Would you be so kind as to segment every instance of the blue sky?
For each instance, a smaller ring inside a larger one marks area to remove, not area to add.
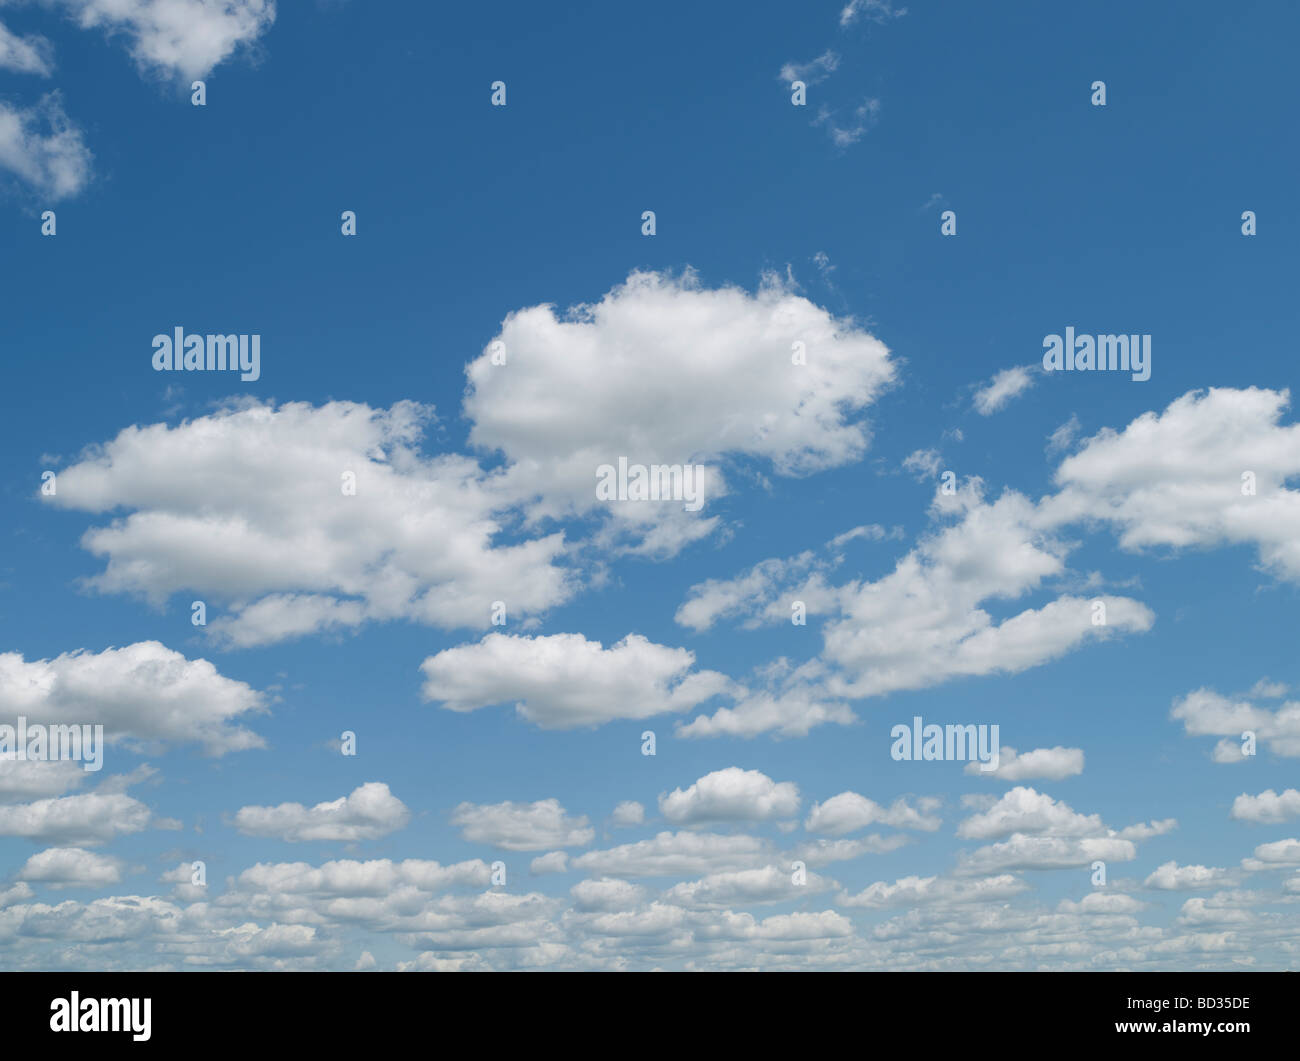
[[[0,207],[6,364],[0,574],[0,722],[104,723],[104,771],[0,761],[0,953],[7,968],[1294,968],[1300,858],[1293,618],[1300,572],[1300,437],[1290,405],[1294,230],[1293,8],[1277,2],[1169,7],[853,3],[543,7],[232,3],[0,2]],[[983,778],[959,762],[895,762],[890,730],[912,720],[998,726],[1002,747],[1037,756]],[[597,466],[622,458],[709,468],[706,505],[596,500]],[[261,376],[153,371],[152,339],[174,330],[260,336]],[[1152,375],[1042,371],[1046,335],[1151,335]]]

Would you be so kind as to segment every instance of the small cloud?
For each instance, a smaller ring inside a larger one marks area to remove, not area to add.
[[[817,84],[829,77],[839,66],[840,56],[832,50],[828,50],[820,56],[806,63],[787,63],[780,69],[779,79],[787,82],[802,81],[808,84]]]
[[[891,0],[849,0],[840,15],[840,25],[844,27],[861,20],[883,24],[906,15],[908,10],[904,7],[895,8]]]
[[[997,373],[988,384],[976,392],[974,399],[974,405],[977,412],[984,416],[989,416],[1005,407],[1013,399],[1034,385],[1033,366],[1015,366]]]
[[[1072,414],[1069,420],[1054,430],[1048,438],[1047,453],[1053,453],[1063,451],[1071,447],[1081,431],[1081,424],[1076,413]]]
[[[902,465],[905,470],[912,474],[920,481],[935,477],[938,473],[941,466],[942,458],[941,454],[936,449],[918,449],[905,458]]]
[[[871,98],[865,100],[852,110],[852,121],[842,124],[834,120],[839,111],[831,111],[824,107],[819,112],[812,125],[825,127],[835,145],[839,147],[846,147],[858,142],[867,131],[877,123],[881,105],[879,99]]]
[[[58,93],[49,93],[34,107],[22,109],[0,102],[0,168],[7,169],[48,199],[56,201],[78,195],[89,181],[92,155],[84,143],[81,130],[72,124],[64,111]]]

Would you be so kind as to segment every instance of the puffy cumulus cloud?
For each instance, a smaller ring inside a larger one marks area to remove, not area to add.
[[[1029,886],[1020,878],[1009,873],[981,879],[963,880],[933,876],[929,877],[912,876],[899,879],[893,882],[878,881],[856,894],[841,893],[836,899],[840,906],[872,908],[909,907],[939,903],[953,904],[998,902],[1012,898],[1028,890]]]
[[[659,796],[659,809],[664,818],[675,824],[696,824],[708,822],[763,821],[775,818],[787,818],[797,814],[800,803],[798,786],[790,782],[776,782],[759,771],[731,767],[709,773],[685,789],[678,788]]]
[[[1300,424],[1281,424],[1281,417],[1291,402],[1288,390],[1214,388],[1185,394],[1160,413],[1144,413],[1121,431],[1103,430],[1061,463],[1055,478],[1062,488],[1053,505],[1059,519],[1102,520],[1115,526],[1122,547],[1133,550],[1160,546],[1181,548],[1244,544],[1257,548],[1262,565],[1284,579],[1300,581],[1300,491],[1286,488],[1286,482],[1300,473]],[[1243,492],[1243,474],[1253,475],[1254,493]]]
[[[736,287],[707,288],[689,271],[679,276],[638,271],[595,303],[577,306],[560,315],[548,304],[510,313],[494,342],[503,343],[508,365],[492,364],[493,344],[466,369],[470,388],[464,403],[473,446],[505,455],[503,491],[525,503],[532,518],[609,513],[606,533],[666,555],[710,529],[706,503],[726,490],[718,466],[730,458],[760,459],[780,475],[800,475],[856,461],[865,453],[871,434],[859,415],[894,378],[895,370],[885,346],[849,321],[839,320],[770,275],[754,294]],[[621,458],[642,465],[704,464],[713,470],[700,513],[683,513],[681,503],[598,502],[595,491],[597,469]],[[791,363],[795,343],[803,343],[807,363]]]
[[[979,849],[960,858],[955,872],[960,875],[982,876],[1017,870],[1038,870],[1076,868],[1089,865],[1096,860],[1121,862],[1136,859],[1136,846],[1132,841],[1118,837],[1098,836],[1079,838],[1029,835],[1014,833],[1008,839]]]
[[[484,806],[462,801],[454,810],[450,818],[451,824],[461,827],[464,838],[469,842],[489,845],[510,851],[534,851],[548,848],[584,846],[591,843],[595,835],[586,816],[569,817],[558,800],[553,798],[529,803],[507,801]]]
[[[88,778],[82,762],[73,760],[32,760],[0,759],[0,803],[5,803],[59,796],[80,785]]]
[[[998,372],[988,383],[976,391],[973,400],[974,407],[981,416],[990,416],[1007,406],[1013,399],[1032,387],[1036,379],[1036,371],[1034,366],[1016,366]]]
[[[1243,868],[1250,872],[1300,867],[1300,840],[1288,838],[1259,845],[1254,849],[1253,857],[1241,860]]]
[[[20,881],[37,882],[56,887],[69,886],[92,887],[119,883],[125,864],[119,859],[73,847],[47,849],[31,856],[16,875]]]
[[[834,882],[810,872],[802,883],[795,885],[791,873],[778,866],[766,866],[761,868],[711,874],[698,880],[679,883],[663,894],[666,903],[695,908],[727,906],[752,903],[765,904],[787,901],[826,891],[834,886]]]
[[[1067,805],[1031,788],[1018,786],[1009,791],[988,810],[975,814],[960,823],[957,830],[958,837],[982,840],[1005,836],[1015,833],[1046,834],[1061,837],[1106,835],[1108,831],[1098,815],[1085,816],[1074,811]]]
[[[18,73],[27,73],[48,77],[53,72],[52,48],[48,40],[36,35],[23,37],[16,34],[0,23],[0,69]]]
[[[134,60],[143,70],[163,76],[185,79],[203,78],[240,48],[254,44],[270,27],[276,18],[276,0],[45,0],[45,4],[63,9],[84,29],[102,29],[111,37],[123,36]]]
[[[857,793],[846,791],[823,802],[814,804],[804,826],[808,831],[834,836],[842,836],[869,826],[881,824],[903,829],[937,830],[942,823],[940,818],[932,813],[941,804],[938,799],[930,797],[920,799],[915,807],[900,798],[887,808]]]
[[[1200,865],[1188,865],[1180,866],[1174,861],[1168,861],[1160,866],[1145,879],[1144,887],[1159,890],[1182,890],[1217,887],[1229,879],[1228,870]]]
[[[607,912],[631,909],[644,901],[648,890],[627,880],[612,878],[582,880],[569,889],[576,909],[583,912],[598,911]]]
[[[228,612],[209,624],[211,632],[237,646],[265,644],[322,631],[351,629],[369,620],[406,619],[449,629],[490,625],[489,601],[508,598],[514,617],[532,615],[566,599],[572,591],[567,575],[553,563],[564,548],[561,534],[509,544],[493,543],[506,528],[494,515],[503,505],[476,462],[460,456],[423,457],[418,451],[431,411],[413,402],[399,402],[386,411],[351,402],[267,404],[244,402],[178,425],[131,426],[59,474],[59,491],[44,501],[90,513],[125,512],[110,524],[87,530],[81,544],[108,564],[88,585],[103,592],[135,592],[159,603],[183,589],[229,604]],[[343,493],[345,473],[355,475],[355,495]]]
[[[1275,754],[1285,757],[1300,757],[1300,702],[1286,701],[1275,711],[1257,706],[1245,699],[1226,697],[1212,690],[1203,688],[1193,691],[1175,702],[1170,714],[1171,718],[1182,722],[1187,736],[1220,736],[1224,738],[1215,747],[1213,757],[1216,762],[1239,762],[1243,760],[1241,739],[1246,732],[1253,733],[1259,742]]]
[[[645,807],[637,801],[622,801],[615,807],[611,817],[611,824],[616,827],[630,827],[642,824],[645,819]]]
[[[969,764],[965,769],[965,773],[1010,782],[1034,779],[1043,779],[1057,781],[1081,774],[1084,768],[1084,752],[1080,749],[1060,746],[1032,750],[1021,755],[1011,746],[1001,746],[999,753],[998,767],[993,771],[981,770],[982,763],[976,762]]]
[[[758,838],[745,835],[726,835],[684,831],[662,831],[653,838],[586,853],[573,860],[573,868],[593,875],[618,878],[641,877],[697,877],[719,872],[760,867],[770,862],[771,848]]]
[[[14,174],[41,196],[52,202],[78,195],[90,181],[93,156],[85,144],[82,131],[68,119],[58,93],[49,93],[35,106],[22,108],[0,101],[0,167]]]
[[[568,855],[565,851],[555,851],[532,859],[530,863],[530,873],[534,875],[542,875],[550,873],[562,873],[567,871]]]
[[[360,786],[347,796],[310,807],[291,802],[273,806],[245,806],[234,815],[234,825],[245,835],[274,838],[291,842],[324,841],[356,842],[382,837],[405,827],[410,817],[409,809],[381,782],[370,782]]]
[[[153,824],[159,827],[172,827],[173,822],[156,819],[146,805],[123,793],[89,793],[39,800],[29,803],[0,806],[0,836],[23,837],[34,841],[70,845],[103,843],[120,836],[140,832]]]
[[[1124,839],[1143,841],[1170,832],[1178,826],[1178,820],[1171,818],[1147,823],[1138,823],[1119,830],[1116,835]]]
[[[208,660],[190,659],[153,640],[95,653],[79,650],[50,659],[26,661],[20,653],[0,653],[0,715],[25,715],[31,724],[103,724],[106,741],[160,742],[164,744],[198,743],[208,755],[219,756],[231,751],[266,747],[261,737],[236,723],[238,716],[266,711],[266,697],[245,683],[222,676]],[[0,764],[0,780],[5,776],[5,767],[36,764]],[[36,783],[53,783],[52,771],[49,776]]]
[[[1234,800],[1230,815],[1234,819],[1260,823],[1277,824],[1300,815],[1300,792],[1295,789],[1286,789],[1280,794],[1270,788],[1256,796],[1243,793]]]
[[[530,637],[493,633],[476,644],[458,646],[429,657],[420,665],[425,677],[423,696],[453,711],[466,712],[493,705],[513,702],[520,717],[545,729],[566,729],[598,725],[620,718],[640,719],[658,714],[685,711],[732,687],[725,675],[710,671],[692,671],[695,656],[689,650],[658,645],[634,633],[608,648],[577,633]]]

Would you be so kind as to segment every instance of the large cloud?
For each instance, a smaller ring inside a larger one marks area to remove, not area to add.
[[[174,743],[197,742],[210,755],[266,746],[262,738],[234,722],[239,716],[266,710],[266,697],[242,682],[226,678],[208,660],[190,660],[154,640],[94,653],[79,651],[44,660],[25,661],[19,653],[0,653],[0,716],[25,715],[31,724],[103,724],[107,743],[129,740]],[[0,792],[6,783],[0,778]]]
[[[1161,413],[1147,412],[1118,432],[1106,429],[1087,441],[1077,453],[1063,461],[1055,476],[1063,490],[1051,503],[1052,517],[1059,520],[1103,519],[1116,527],[1122,547],[1130,549],[1248,544],[1256,547],[1263,565],[1281,577],[1300,581],[1300,491],[1286,488],[1286,481],[1300,474],[1300,424],[1281,425],[1280,419],[1290,403],[1289,391],[1213,388],[1183,395]],[[1243,493],[1243,476],[1248,472],[1254,475],[1254,493]]]
[[[183,589],[230,604],[230,615],[217,618],[211,629],[238,645],[262,644],[324,630],[354,627],[365,621],[404,618],[445,628],[490,626],[493,601],[504,601],[512,620],[565,600],[571,591],[563,572],[553,564],[564,546],[559,534],[506,546],[493,543],[504,527],[492,514],[501,506],[475,461],[455,456],[425,458],[416,451],[431,412],[407,401],[384,411],[353,403],[264,405],[253,401],[174,426],[129,427],[108,443],[58,475],[57,494],[44,501],[95,513],[125,510],[130,514],[85,533],[83,545],[109,561],[105,571],[89,581],[95,590],[140,593],[158,603]],[[355,495],[344,494],[346,473],[355,475]]]
[[[639,719],[662,713],[685,711],[730,688],[725,676],[713,671],[692,671],[695,656],[687,650],[659,645],[633,633],[608,648],[577,633],[534,637],[490,634],[477,644],[458,646],[428,658],[420,666],[425,676],[424,697],[454,711],[467,712],[495,704],[514,703],[520,717],[546,729],[563,729],[598,725],[617,718]]]
[[[558,516],[594,510],[597,467],[625,458],[639,464],[716,463],[730,457],[759,458],[781,474],[802,474],[859,460],[869,443],[869,430],[857,415],[892,381],[895,371],[885,346],[849,321],[838,320],[772,276],[753,295],[737,287],[704,288],[690,271],[680,277],[638,271],[596,303],[558,315],[549,304],[518,310],[506,318],[496,342],[504,344],[506,364],[493,363],[493,345],[466,369],[471,387],[463,408],[473,423],[470,439],[473,445],[503,453],[510,464],[505,489],[528,503],[533,516]],[[682,520],[681,507],[628,501],[608,508],[660,552],[671,552],[706,528]],[[807,363],[792,364],[794,343],[803,343]],[[709,484],[714,494],[722,489],[719,479]],[[670,506],[674,525],[663,527]]]

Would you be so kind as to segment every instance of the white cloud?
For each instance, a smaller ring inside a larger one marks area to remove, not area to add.
[[[271,27],[276,15],[275,0],[46,0],[64,7],[83,29],[101,28],[111,36],[121,34],[127,38],[131,55],[142,69],[162,75],[188,80],[205,77],[239,48],[253,43]]]
[[[931,813],[939,802],[933,799],[922,799],[916,808],[900,798],[887,808],[857,793],[846,791],[813,806],[805,824],[807,831],[834,836],[842,836],[871,825],[881,824],[903,829],[938,830],[942,820]]]
[[[1145,887],[1160,890],[1183,890],[1215,887],[1225,882],[1228,878],[1228,872],[1224,869],[1208,867],[1201,865],[1189,865],[1179,866],[1175,861],[1169,861],[1159,867],[1143,881]]]
[[[898,879],[892,884],[882,881],[876,882],[855,895],[844,893],[836,899],[841,906],[870,908],[911,907],[934,903],[990,903],[1011,898],[1028,890],[1030,885],[1014,875],[1004,874],[989,878],[968,880],[934,877],[923,878],[914,876]]]
[[[80,886],[91,887],[119,883],[124,866],[120,859],[91,852],[78,848],[50,848],[31,856],[17,875],[20,880],[47,884],[53,886]]]
[[[423,696],[452,711],[467,712],[492,705],[513,702],[520,717],[545,729],[564,729],[599,725],[618,718],[641,719],[657,714],[687,710],[730,688],[729,679],[714,671],[692,671],[695,656],[687,650],[660,645],[633,633],[607,649],[598,641],[588,641],[581,633],[530,637],[493,633],[480,642],[444,650],[420,664],[425,677]]]
[[[1243,859],[1242,867],[1251,872],[1300,866],[1300,841],[1294,837],[1258,845],[1253,852],[1254,858]]]
[[[942,460],[942,455],[937,449],[918,449],[907,456],[902,463],[904,469],[915,476],[919,481],[929,478],[934,478],[939,472]]]
[[[745,821],[762,821],[774,818],[788,818],[797,814],[800,803],[798,786],[788,782],[777,783],[759,771],[731,767],[709,773],[684,790],[678,788],[659,797],[659,810],[667,820],[676,824],[696,824],[704,822]]]
[[[1290,818],[1300,817],[1300,792],[1295,789],[1286,789],[1280,794],[1270,788],[1256,796],[1241,794],[1234,801],[1230,815],[1234,819],[1260,823],[1275,824],[1283,822]]]
[[[636,548],[667,554],[708,530],[707,501],[724,489],[716,463],[732,456],[766,461],[778,475],[801,475],[857,461],[866,450],[871,434],[859,415],[895,377],[887,347],[848,321],[841,321],[793,291],[789,283],[767,275],[756,294],[735,287],[705,288],[690,271],[680,276],[638,271],[594,304],[575,307],[562,317],[548,304],[510,313],[495,340],[505,345],[506,365],[492,364],[491,346],[466,368],[470,390],[463,404],[473,446],[503,453],[509,463],[499,483],[502,493],[526,505],[532,518],[604,512],[612,516],[603,533],[610,541],[628,534],[641,543]],[[598,501],[595,494],[597,468],[622,456],[639,465],[702,463],[713,470],[701,513],[682,512],[682,504]],[[793,344],[803,343],[807,364],[792,364]]]
[[[43,842],[69,845],[102,843],[119,836],[138,832],[148,827],[153,819],[151,811],[142,803],[122,793],[89,793],[35,801],[31,803],[0,806],[0,836],[15,836]]]
[[[1254,733],[1258,742],[1279,756],[1300,758],[1300,702],[1288,701],[1273,712],[1242,699],[1231,699],[1203,687],[1192,692],[1175,702],[1170,714],[1171,718],[1182,721],[1187,736],[1221,736],[1225,738],[1215,749],[1215,762],[1242,762],[1241,739],[1244,733]]]
[[[1034,366],[1016,366],[997,372],[990,382],[976,392],[973,400],[976,411],[982,415],[987,417],[1006,407],[1013,399],[1032,387],[1036,379]]]
[[[1102,597],[1107,606],[1107,626],[1093,626],[1091,600],[1065,596],[997,622],[979,604],[993,598],[1012,599],[1063,573],[1067,545],[1050,536],[1042,526],[1036,507],[1011,490],[992,504],[983,503],[976,484],[966,484],[954,499],[935,495],[939,512],[947,506],[964,515],[960,522],[922,540],[889,574],[876,582],[850,583],[839,590],[839,615],[825,623],[823,659],[840,667],[827,686],[832,695],[862,697],[930,686],[958,676],[1019,672],[1057,657],[1092,639],[1148,630],[1155,618],[1142,603],[1124,597]]]
[[[647,893],[645,888],[625,880],[610,878],[582,880],[569,889],[578,910],[586,912],[628,910],[639,904]]]
[[[588,824],[587,816],[569,817],[558,800],[552,798],[529,803],[507,801],[484,806],[462,801],[453,811],[450,820],[451,824],[460,827],[466,840],[473,843],[486,844],[510,851],[530,851],[588,845],[594,838],[595,832]]]
[[[840,26],[847,26],[861,19],[884,23],[892,19],[900,18],[907,14],[907,7],[895,7],[892,0],[849,0],[842,10],[840,16]]]
[[[665,902],[694,908],[701,908],[746,903],[770,903],[787,901],[827,890],[832,883],[814,873],[807,874],[805,882],[797,885],[793,883],[792,874],[782,867],[767,866],[759,868],[711,874],[699,880],[680,883],[665,892],[663,898]]]
[[[801,80],[808,84],[816,84],[824,80],[838,68],[840,61],[840,56],[829,48],[824,54],[805,63],[784,63],[778,76],[780,80],[790,82]]]
[[[1055,477],[1063,489],[1050,505],[1057,519],[1107,521],[1116,527],[1122,547],[1133,550],[1159,546],[1179,548],[1248,544],[1257,548],[1263,566],[1283,578],[1300,582],[1300,492],[1286,488],[1286,480],[1300,474],[1300,424],[1282,426],[1279,421],[1291,398],[1288,391],[1212,388],[1204,392],[1189,392],[1171,403],[1163,413],[1147,412],[1119,432],[1105,428],[1059,466]],[[1243,494],[1243,474],[1254,473],[1255,494]]]
[[[92,155],[84,143],[82,131],[68,119],[57,93],[47,94],[36,106],[23,109],[0,101],[0,166],[14,173],[41,195],[53,202],[78,195],[90,180]]]
[[[18,36],[0,22],[0,69],[18,73],[28,73],[46,77],[51,76],[53,69],[52,48],[49,41],[39,36]]]
[[[130,427],[58,475],[58,494],[42,501],[94,513],[124,510],[130,514],[84,534],[83,547],[109,560],[106,570],[88,581],[98,591],[140,593],[159,604],[183,589],[231,605],[208,628],[237,646],[265,644],[314,632],[353,628],[364,622],[403,618],[443,628],[490,626],[493,600],[509,600],[512,620],[541,611],[568,598],[572,588],[555,562],[564,547],[561,534],[500,546],[493,541],[505,529],[493,513],[502,507],[475,461],[453,455],[425,458],[418,451],[431,411],[412,402],[398,402],[387,411],[353,403],[265,405],[251,400],[175,426]],[[355,497],[343,494],[343,475],[356,475]]]
[[[27,661],[18,653],[0,653],[0,714],[26,716],[29,722],[47,724],[103,724],[107,743],[125,740],[200,744],[206,754],[219,756],[231,751],[265,747],[262,737],[234,723],[238,716],[266,711],[266,697],[242,682],[223,677],[207,659],[190,660],[156,641],[147,641],[93,653],[81,650],[50,659]]]
[[[1137,854],[1134,842],[1117,837],[1097,836],[1077,838],[1049,836],[1033,836],[1015,833],[1009,839],[982,848],[960,859],[956,870],[957,874],[981,876],[1016,870],[1039,870],[1086,867],[1096,860],[1121,862],[1134,860]]]
[[[616,827],[629,827],[642,824],[645,819],[645,810],[643,805],[636,801],[622,801],[615,808],[612,814],[612,824]]]
[[[403,828],[409,820],[410,812],[404,804],[392,794],[385,783],[370,782],[360,786],[347,796],[309,808],[299,803],[284,803],[277,806],[245,806],[235,814],[234,825],[245,835],[274,838],[290,842],[325,841],[353,842],[378,838]]]
[[[531,860],[530,867],[530,873],[534,875],[541,875],[551,873],[562,873],[567,871],[568,855],[565,851],[554,851]]]
[[[4,803],[58,796],[80,785],[90,776],[85,770],[82,762],[74,760],[32,760],[0,759],[0,803]]]
[[[743,835],[724,835],[684,831],[674,832],[664,831],[652,838],[604,850],[589,852],[573,860],[573,868],[596,875],[614,877],[700,876],[722,871],[754,868],[767,863],[770,851],[759,838]]]
[[[1019,755],[1013,747],[1003,745],[999,752],[999,765],[995,771],[980,770],[981,764],[977,762],[969,764],[965,769],[966,774],[1012,782],[1039,778],[1056,781],[1081,774],[1084,768],[1084,752],[1080,749],[1060,746],[1036,749]]]
[[[963,838],[984,839],[1005,836],[1015,833],[1048,834],[1059,837],[1090,836],[1106,835],[1107,829],[1098,815],[1085,816],[1074,811],[1067,805],[1029,787],[1018,786],[1010,790],[986,811],[975,814],[960,823],[956,834]]]

